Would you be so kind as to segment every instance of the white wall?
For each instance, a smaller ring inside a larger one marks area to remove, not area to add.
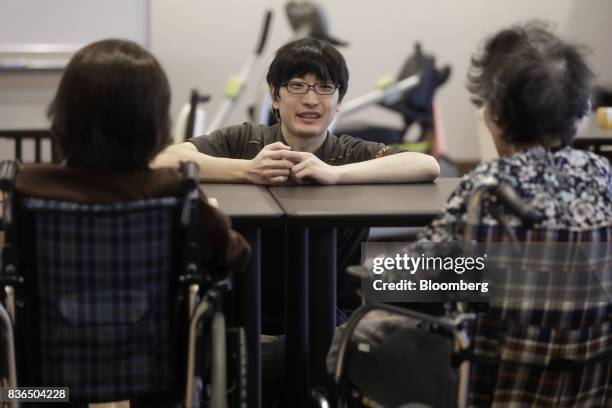
[[[606,20],[612,16],[612,2],[608,0],[475,0],[463,1],[441,0],[380,0],[375,2],[364,0],[336,0],[322,3],[327,11],[332,34],[351,43],[342,51],[348,63],[351,79],[346,100],[370,90],[376,80],[386,74],[395,75],[406,56],[410,54],[415,40],[421,40],[427,52],[435,53],[439,64],[452,64],[453,72],[450,82],[440,90],[439,97],[450,156],[459,159],[478,159],[477,133],[473,109],[464,86],[470,55],[477,49],[484,37],[501,27],[515,22],[536,18],[555,22],[559,33],[577,42],[586,43],[593,51],[589,57],[600,81],[612,85],[612,48],[609,43],[612,31]],[[152,50],[162,61],[171,79],[174,95],[173,111],[177,112],[178,106],[187,100],[189,89],[195,87],[212,95],[207,112],[214,115],[223,100],[222,91],[228,73],[237,72],[255,44],[264,10],[268,7],[275,12],[267,54],[252,79],[262,78],[275,49],[291,38],[291,31],[284,13],[284,0],[182,0],[176,1],[152,0]],[[257,83],[253,80],[228,122],[233,123],[245,120],[246,106],[254,99]],[[397,118],[382,114],[375,108],[359,115],[359,119],[398,122]]]
[[[146,45],[148,33],[148,0],[133,0],[129,1],[121,0],[55,0],[48,2],[37,0],[2,0],[0,7],[0,45],[49,44],[53,45],[80,44],[87,43],[108,35],[126,37]]]
[[[388,74],[395,75],[407,55],[411,53],[414,41],[421,40],[426,51],[436,54],[439,64],[452,64],[453,78],[438,92],[450,156],[457,159],[478,159],[477,132],[473,110],[464,86],[470,56],[478,47],[485,36],[510,23],[536,18],[556,23],[559,33],[577,42],[588,44],[592,51],[589,57],[600,82],[612,87],[612,48],[609,43],[612,31],[607,21],[612,15],[612,0],[470,0],[466,1],[444,0],[377,0],[334,0],[325,3],[332,34],[351,43],[342,51],[348,63],[351,77],[347,100],[370,90],[377,78]],[[284,14],[284,0],[150,0],[151,26],[150,48],[158,57],[167,71],[173,91],[172,113],[176,115],[181,105],[187,101],[189,90],[194,87],[214,97],[207,105],[209,116],[216,112],[223,100],[223,88],[228,74],[237,72],[255,45],[264,10],[270,7],[275,13],[266,54],[253,74],[253,79],[227,123],[237,123],[246,119],[246,106],[253,100],[258,83],[262,78],[275,49],[291,37],[291,30]],[[57,81],[53,78],[1,74],[0,79],[0,128],[44,124],[44,108]],[[372,108],[358,118],[398,124],[398,118]]]
[[[71,51],[92,41],[108,37],[127,38],[148,46],[149,32],[149,0],[55,0],[51,2],[36,0],[0,0],[0,66],[22,60],[32,63],[47,63],[66,60]],[[48,127],[45,110],[54,93],[62,73],[54,72],[12,72],[0,71],[0,129],[36,129]],[[13,142],[0,139],[0,159],[13,157]],[[33,160],[33,141],[26,141],[24,145],[24,160]],[[51,156],[49,143],[43,141],[43,158],[49,160]],[[47,52],[37,53],[34,49]],[[66,51],[55,52],[58,48]]]

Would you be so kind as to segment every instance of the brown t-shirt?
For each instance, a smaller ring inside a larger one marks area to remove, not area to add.
[[[24,196],[67,201],[79,203],[101,203],[122,202],[175,195],[179,194],[182,177],[178,171],[170,168],[146,169],[128,172],[115,172],[106,170],[86,169],[49,164],[23,165],[16,179],[16,190]],[[231,223],[227,216],[215,208],[209,205],[203,191],[200,200],[199,217],[200,229],[204,247],[203,253],[210,254],[210,258],[204,261],[210,267],[229,267],[236,271],[244,268],[250,255],[250,248],[242,236],[231,229]]]
[[[255,125],[247,123],[241,125],[231,126],[214,131],[210,135],[200,136],[189,139],[197,148],[201,152],[211,156],[238,159],[252,160],[265,146],[277,142],[287,143],[284,138],[279,124],[272,126]],[[346,135],[339,136],[328,134],[322,146],[314,154],[321,160],[330,165],[341,165],[365,161],[392,154],[403,152],[401,148],[387,146],[381,143],[366,141]]]
[[[253,159],[265,145],[280,142],[287,144],[282,134],[280,125],[266,126],[245,123],[241,125],[232,126],[217,130],[210,134],[189,139],[199,151],[211,156],[247,160]],[[264,230],[262,234],[262,306],[263,310],[262,329],[265,334],[278,334],[283,332],[284,312],[284,252],[284,238],[282,228],[274,231]],[[405,151],[400,148],[387,146],[381,143],[371,142],[345,135],[337,136],[328,133],[324,143],[313,154],[328,165],[342,165],[370,160]],[[358,306],[358,299],[355,295],[355,290],[359,285],[358,281],[349,281],[350,278],[343,273],[347,266],[360,263],[360,244],[368,239],[369,228],[339,228],[337,244],[338,258],[337,266],[338,272],[338,303],[341,308],[352,308]],[[293,184],[290,179],[287,184]]]

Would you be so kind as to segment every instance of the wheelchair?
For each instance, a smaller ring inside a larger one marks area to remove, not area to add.
[[[522,201],[510,186],[491,179],[476,190],[469,200],[465,236],[465,243],[482,243],[487,250],[504,249],[493,256],[515,276],[502,277],[495,283],[499,289],[487,302],[473,303],[448,300],[441,316],[435,316],[388,304],[365,304],[354,313],[347,324],[337,334],[328,359],[328,372],[333,372],[338,407],[390,407],[541,406],[609,406],[612,387],[612,252],[609,243],[612,237],[612,225],[581,231],[553,230],[540,227],[541,216]],[[596,265],[597,273],[566,275],[557,266],[567,264],[569,259],[588,263],[587,270]],[[492,212],[497,221],[495,226],[481,224],[481,211],[484,200],[495,207]],[[506,214],[514,214],[523,224],[517,225],[509,222]],[[516,274],[516,265],[523,265],[530,274]],[[534,289],[531,285],[534,277],[543,281]],[[544,268],[551,272],[547,275],[537,274]],[[558,244],[560,250],[548,252]]]
[[[0,166],[0,187],[4,193],[3,220],[5,240],[2,252],[0,311],[2,358],[0,378],[4,387],[67,387],[70,406],[80,407],[95,403],[129,400],[139,406],[224,407],[246,405],[245,335],[240,328],[227,329],[223,300],[231,289],[231,270],[205,270],[201,261],[204,249],[198,236],[198,168],[193,162],[181,163],[182,182],[180,195],[115,203],[85,204],[21,196],[14,185],[20,167],[18,163],[6,160]],[[13,400],[8,407],[19,406]]]
[[[434,105],[435,94],[438,88],[442,86],[449,80],[452,70],[450,66],[446,65],[440,68],[436,67],[436,57],[424,52],[420,43],[416,41],[412,54],[407,57],[395,79],[398,82],[415,75],[419,75],[419,81],[417,85],[403,92],[395,98],[377,103],[380,107],[395,112],[401,116],[403,125],[398,128],[361,123],[357,122],[353,125],[340,126],[333,131],[337,134],[347,134],[364,140],[393,145],[398,145],[412,151],[420,151],[437,156],[441,155],[446,160],[444,149],[445,142]],[[406,135],[413,124],[419,124],[420,133],[415,140],[405,140]]]

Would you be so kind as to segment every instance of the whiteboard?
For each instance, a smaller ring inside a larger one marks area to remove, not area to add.
[[[91,42],[106,38],[119,38],[133,40],[146,47],[149,45],[149,0],[0,0],[0,69],[61,69],[74,51]]]

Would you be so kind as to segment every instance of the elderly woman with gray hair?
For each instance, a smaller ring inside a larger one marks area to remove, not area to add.
[[[579,120],[589,113],[591,98],[591,84],[593,75],[578,48],[565,42],[550,31],[541,23],[533,23],[504,29],[486,41],[484,51],[473,57],[468,77],[468,87],[477,106],[484,106],[484,118],[500,157],[482,164],[465,176],[450,198],[443,212],[420,236],[420,240],[437,242],[461,239],[463,232],[458,226],[465,221],[468,198],[481,181],[491,177],[510,184],[521,198],[544,215],[541,225],[546,228],[572,228],[591,229],[607,223],[612,219],[612,174],[608,161],[597,155],[570,147]],[[485,210],[482,223],[497,222]]]
[[[590,112],[593,75],[579,48],[562,40],[539,21],[503,29],[485,41],[484,49],[472,57],[467,86],[477,106],[484,106],[484,118],[500,157],[480,165],[464,177],[449,199],[442,213],[419,234],[418,241],[405,249],[409,253],[421,253],[425,243],[463,242],[467,226],[468,203],[473,193],[490,180],[509,185],[525,203],[542,215],[537,227],[553,232],[554,241],[563,241],[560,231],[580,232],[597,231],[598,241],[609,242],[612,238],[612,172],[608,160],[589,152],[574,149],[571,145],[579,120]],[[473,370],[471,379],[478,378],[478,384],[470,389],[469,406],[525,405],[530,406],[604,406],[612,393],[612,362],[604,361],[568,372],[552,373],[533,368],[508,367]],[[569,307],[556,310],[559,324],[542,323],[549,329],[547,341],[540,326],[533,328],[539,337],[532,342],[530,351],[510,350],[514,355],[525,356],[542,342],[554,343],[562,349],[585,347],[584,310],[575,311]],[[363,320],[355,335],[360,341],[378,345],[391,329],[403,324],[383,313]],[[589,337],[597,330],[597,339],[612,338],[612,303],[596,305],[604,318],[587,333]],[[480,224],[485,231],[498,227],[495,198],[484,195],[481,203]],[[494,338],[507,329],[499,320],[482,329]],[[378,278],[395,283],[405,277],[405,271],[388,271]],[[334,371],[339,334],[337,334],[328,357],[328,370]],[[519,218],[507,211],[508,226],[521,226]],[[607,374],[608,381],[600,381],[600,370]],[[497,352],[503,348],[510,345],[500,343]],[[612,347],[609,339],[603,349]],[[542,349],[550,351],[548,343]]]

